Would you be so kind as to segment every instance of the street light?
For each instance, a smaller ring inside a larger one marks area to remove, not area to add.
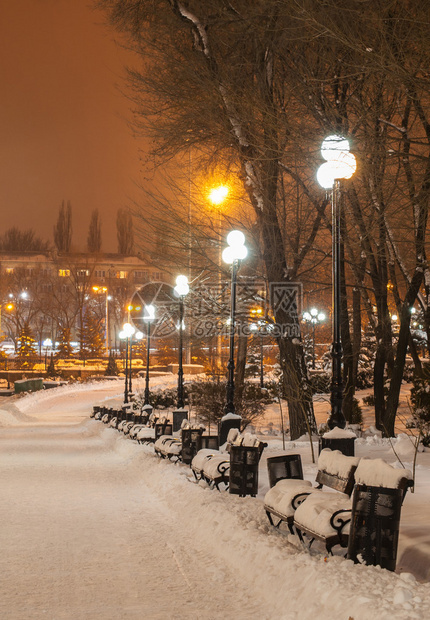
[[[341,234],[340,230],[341,220],[341,180],[351,178],[356,169],[356,158],[350,151],[349,141],[345,138],[337,135],[331,135],[322,142],[321,153],[326,162],[321,165],[317,173],[317,180],[324,189],[331,190],[332,216],[332,271],[333,293],[333,327],[332,362],[331,405],[331,412],[327,422],[330,429],[336,427],[343,428],[347,425],[342,410],[343,395],[342,372],[342,350],[340,328],[340,306],[341,287],[340,266]]]
[[[322,312],[315,308],[311,308],[309,312],[303,312],[303,319],[306,323],[310,323],[312,327],[312,369],[315,369],[315,335],[316,327],[320,324],[326,319],[326,315]]]
[[[132,393],[132,348],[133,344],[132,340],[134,335],[134,337],[136,341],[140,341],[143,337],[143,333],[140,331],[134,331],[132,335],[130,336],[129,341],[129,356],[130,354],[129,361],[129,387],[128,391],[130,396]]]
[[[248,252],[245,243],[245,236],[241,231],[235,230],[229,233],[227,237],[228,246],[223,250],[222,255],[224,262],[231,265],[231,298],[230,329],[230,340],[228,370],[228,377],[226,393],[226,401],[225,413],[235,413],[234,400],[234,369],[235,365],[234,360],[234,345],[235,323],[236,294],[237,274],[240,265],[240,261],[246,258]]]
[[[178,360],[178,379],[177,402],[177,410],[184,409],[183,371],[183,329],[184,307],[184,298],[189,292],[188,278],[183,275],[179,275],[176,279],[176,285],[173,290],[179,299],[179,337]]]
[[[51,347],[52,347],[52,340],[49,338],[48,338],[43,341],[43,345],[45,348],[45,372],[47,369],[47,356],[48,348]]]
[[[150,405],[149,398],[150,394],[149,389],[149,372],[150,350],[150,327],[151,323],[155,318],[155,307],[151,304],[144,306],[144,314],[143,319],[147,324],[147,340],[146,373],[145,382],[144,401],[144,405]]]
[[[228,186],[222,185],[211,189],[208,196],[209,200],[214,206],[218,207],[226,200],[230,190]],[[218,239],[219,243],[218,264],[218,278],[219,292],[222,288],[222,257],[221,253],[222,235],[222,225],[221,210],[219,207],[217,212],[218,216]],[[222,334],[220,329],[216,335],[216,353],[219,372],[222,369]]]

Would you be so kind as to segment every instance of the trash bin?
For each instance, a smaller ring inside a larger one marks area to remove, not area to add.
[[[181,457],[184,464],[190,464],[192,460],[196,454],[198,450],[199,442],[200,437],[203,431],[203,428],[195,429],[190,428],[186,429],[182,429],[181,433],[182,439],[182,446]]]
[[[403,491],[399,489],[386,488],[369,486],[361,484],[357,484],[354,489],[353,495],[352,512],[347,557],[357,563],[364,563],[368,565],[378,565],[391,571],[395,571],[397,552],[401,507],[403,498]]]
[[[219,439],[218,435],[205,435],[201,434],[197,447],[197,452],[201,449],[205,449],[218,450],[219,448]]]
[[[228,434],[230,430],[234,428],[240,430],[241,417],[235,414],[228,414],[220,420],[218,427],[219,445],[221,446],[226,443]]]
[[[293,454],[291,455],[283,455],[267,458],[267,464],[270,488],[272,488],[280,479],[303,479],[303,474],[301,458],[300,454]]]
[[[183,420],[187,420],[188,418],[188,411],[184,410],[175,410],[177,411],[173,411],[173,432],[175,432],[181,429],[181,427]]]
[[[355,441],[356,437],[331,438],[327,438],[323,436],[319,438],[319,453],[323,448],[328,448],[332,450],[338,450],[346,456],[355,456]]]
[[[163,422],[164,423],[159,423],[157,422],[154,427],[155,431],[155,441],[161,437],[163,435],[172,435],[172,424]]]
[[[230,451],[229,493],[238,495],[242,497],[247,495],[256,496],[258,492],[258,470],[261,450],[257,447],[240,446],[232,445]]]

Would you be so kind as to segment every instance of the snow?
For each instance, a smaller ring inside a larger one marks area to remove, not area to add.
[[[353,467],[357,467],[360,461],[360,457],[351,457],[343,455],[340,451],[336,450],[333,451],[326,448],[321,451],[318,460],[318,467],[320,470],[339,477],[346,480]]]
[[[325,433],[324,433],[323,437],[329,439],[337,439],[352,438],[357,437],[356,433],[349,429],[342,429],[338,427],[336,427],[331,430]]]
[[[359,463],[355,475],[355,479],[358,484],[364,484],[370,486],[378,486],[386,488],[399,488],[400,481],[405,478],[412,479],[412,473],[408,470],[401,468],[395,468],[381,459],[370,459],[363,457]]]
[[[221,421],[234,420],[240,420],[241,418],[241,416],[237,414],[231,412],[226,414],[221,418]]]
[[[63,386],[21,397],[4,398],[0,403],[0,521],[0,569],[2,576],[0,617],[9,620],[61,620],[196,619],[219,620],[229,618],[304,620],[407,620],[428,618],[430,602],[430,450],[418,454],[415,492],[407,494],[402,510],[397,573],[353,563],[339,555],[326,557],[324,553],[304,551],[296,538],[269,525],[262,503],[268,489],[266,458],[282,452],[282,441],[274,435],[263,437],[269,443],[260,462],[260,484],[258,498],[242,498],[195,484],[190,467],[155,457],[153,446],[140,445],[88,416],[93,404],[121,405],[123,382],[108,381],[89,384]],[[397,460],[389,443],[380,437],[362,437],[355,441],[356,456],[386,459],[391,464]],[[309,442],[286,442],[286,453],[301,453],[305,478],[314,481],[317,466],[311,462]],[[157,386],[164,381],[174,385],[175,378],[160,377]],[[408,469],[412,459],[406,454]]]
[[[264,500],[264,504],[273,509],[277,512],[286,517],[290,517],[294,515],[295,512],[292,503],[293,500],[297,495],[305,493],[309,494],[315,491],[310,481],[306,480],[292,479],[286,480],[279,480],[276,485],[269,490],[265,496]]]
[[[321,491],[317,491],[308,496],[305,501],[296,509],[294,521],[299,525],[303,526],[308,531],[328,537],[337,533],[330,523],[330,519],[334,513],[339,510],[351,510],[352,506],[352,500],[343,494],[327,493]],[[346,534],[349,533],[349,524],[347,524],[342,531]],[[350,518],[350,514],[346,513],[344,519]]]

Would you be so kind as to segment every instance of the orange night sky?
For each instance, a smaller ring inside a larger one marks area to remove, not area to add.
[[[0,0],[1,9],[0,36],[2,51],[0,58],[1,99],[0,108],[0,170],[1,232],[10,227],[34,228],[37,234],[52,241],[52,232],[62,200],[71,200],[73,212],[73,247],[84,250],[91,211],[98,207],[102,217],[103,251],[116,251],[116,211],[140,196],[136,185],[140,180],[139,150],[145,145],[134,138],[126,122],[132,117],[129,111],[130,102],[118,90],[124,86],[125,65],[135,59],[114,42],[115,33],[103,24],[103,15],[91,9],[89,0]]]

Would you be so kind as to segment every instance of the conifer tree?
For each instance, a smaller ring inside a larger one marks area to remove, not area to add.
[[[80,331],[81,345],[81,353],[84,359],[85,359],[91,356],[96,357],[103,355],[104,345],[104,336],[102,320],[89,310],[88,309],[84,316],[83,323],[83,327]]]
[[[71,332],[70,328],[66,327],[62,327],[60,331],[60,340],[58,350],[57,357],[62,359],[71,357],[73,352],[71,344]]]
[[[18,355],[20,362],[21,367],[30,367],[31,363],[31,358],[37,354],[36,347],[36,343],[31,329],[28,322],[25,322],[19,335],[18,344]]]
[[[108,364],[106,368],[105,375],[106,376],[118,376],[119,372],[115,358],[112,351],[110,351],[109,355]]]

